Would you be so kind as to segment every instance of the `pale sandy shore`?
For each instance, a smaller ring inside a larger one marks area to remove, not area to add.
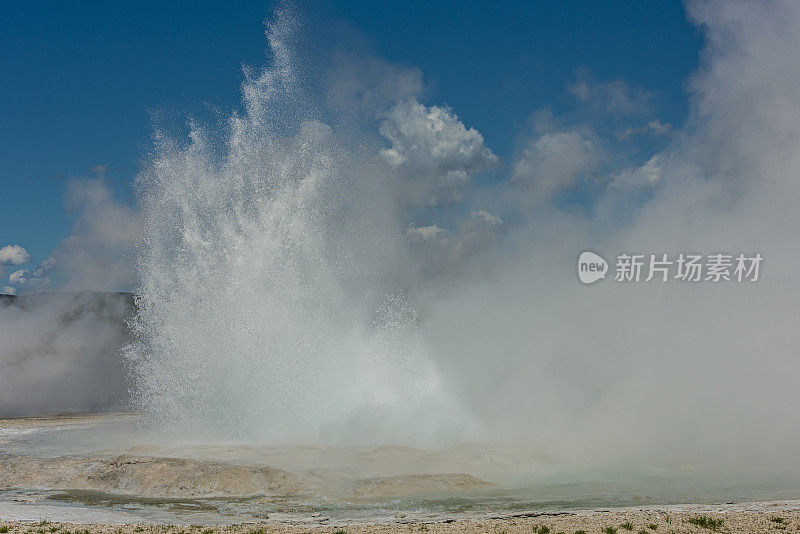
[[[523,444],[461,444],[435,451],[401,446],[355,446],[227,444],[205,445],[168,441],[140,432],[135,414],[100,414],[0,420],[0,534],[86,534],[90,533],[217,534],[416,532],[462,532],[560,534],[639,534],[725,532],[800,532],[800,500],[778,500],[800,498],[800,477],[792,473],[754,471],[757,476],[716,478],[713,472],[687,468],[648,470],[642,483],[626,478],[609,482],[582,481],[546,483],[546,470],[557,466],[558,458]],[[519,485],[504,485],[510,475]],[[691,502],[683,506],[655,503]],[[732,501],[738,504],[696,504]]]
[[[763,503],[750,503],[730,505],[678,505],[549,513],[525,512],[432,520],[398,516],[391,522],[358,524],[343,526],[329,526],[325,516],[311,517],[301,524],[288,524],[271,521],[242,523],[224,526],[97,523],[88,524],[38,521],[26,521],[0,522],[0,531],[12,534],[75,534],[98,533],[128,534],[132,533],[153,534],[198,534],[337,533],[378,533],[413,532],[446,533],[451,532],[505,534],[521,533],[532,534],[585,534],[670,533],[775,533],[800,531],[800,501],[779,501]]]

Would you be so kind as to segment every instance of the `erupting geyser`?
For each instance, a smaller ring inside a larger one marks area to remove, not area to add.
[[[244,81],[244,113],[231,115],[225,133],[219,136],[194,125],[186,147],[159,136],[156,157],[140,176],[137,185],[146,238],[139,252],[138,315],[133,324],[137,340],[126,349],[135,378],[136,406],[153,427],[198,439],[233,439],[283,441],[423,442],[455,437],[467,422],[456,401],[449,395],[420,335],[421,323],[404,283],[407,262],[397,244],[404,234],[391,200],[392,186],[376,150],[365,157],[335,128],[319,119],[303,89],[287,43],[293,23],[284,16],[268,30],[274,66]]]

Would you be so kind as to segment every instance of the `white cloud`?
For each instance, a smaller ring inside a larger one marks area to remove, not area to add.
[[[11,273],[8,280],[12,283],[20,284],[24,284],[28,282],[26,276],[28,273],[28,271],[24,269],[21,269]]]
[[[445,206],[462,200],[467,189],[471,186],[474,175],[492,168],[499,160],[484,143],[483,136],[473,128],[467,128],[449,108],[435,106],[427,107],[412,99],[397,104],[386,115],[380,127],[380,132],[390,143],[390,147],[382,151],[385,160],[399,171],[402,177],[401,196],[408,207],[421,206]]]
[[[628,127],[616,136],[621,140],[627,139],[633,136],[647,135],[660,136],[668,136],[672,131],[672,125],[669,123],[663,123],[657,118],[640,127]]]
[[[661,178],[662,172],[659,155],[654,155],[644,164],[639,167],[625,170],[617,175],[610,183],[611,187],[654,187],[658,184]]]
[[[481,210],[472,211],[471,213],[473,217],[479,218],[491,225],[499,225],[503,223],[501,218],[492,214],[486,210],[480,209]]]
[[[43,286],[50,283],[50,279],[46,274],[48,261],[47,260],[34,270],[24,269],[18,270],[10,274],[9,279],[10,283],[19,285],[38,286]]]
[[[530,192],[532,200],[536,202],[548,201],[561,192],[577,185],[579,181],[598,170],[603,158],[602,152],[594,141],[578,131],[567,131],[546,134],[530,139],[521,156],[513,165],[511,180],[521,185]]]
[[[15,295],[16,293],[16,289],[10,286],[5,286],[3,289],[3,293],[6,294],[11,295]]]
[[[424,240],[434,239],[448,232],[436,225],[422,226],[419,227],[412,224],[407,228],[407,235],[412,238],[416,238]]]
[[[0,248],[0,264],[7,265],[20,265],[28,262],[31,258],[25,249],[19,245],[8,245]]]

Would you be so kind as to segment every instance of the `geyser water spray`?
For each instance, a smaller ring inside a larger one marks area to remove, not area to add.
[[[423,443],[456,438],[467,420],[434,364],[421,334],[422,322],[402,279],[407,264],[397,240],[403,235],[391,197],[393,187],[376,154],[365,156],[316,116],[302,87],[289,44],[293,22],[284,15],[268,28],[273,65],[243,83],[244,112],[233,114],[220,135],[193,124],[188,144],[181,144],[159,134],[156,156],[138,178],[137,189],[146,237],[139,250],[138,314],[133,322],[137,340],[126,349],[135,380],[135,405],[151,428],[194,439],[229,440]]]

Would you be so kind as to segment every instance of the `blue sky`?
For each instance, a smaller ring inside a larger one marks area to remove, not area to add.
[[[258,66],[265,62],[264,20],[274,7],[266,2],[238,2],[234,8],[219,1],[181,5],[150,2],[80,3],[5,3],[0,20],[0,104],[2,110],[0,183],[4,201],[0,216],[0,245],[20,244],[32,255],[31,266],[43,260],[69,232],[72,216],[64,210],[64,184],[72,177],[96,175],[100,164],[118,199],[132,201],[130,183],[151,147],[153,113],[178,117],[202,113],[209,103],[224,110],[238,107],[242,64]],[[309,29],[304,35],[318,46],[354,50],[422,70],[425,84],[424,103],[450,105],[466,125],[482,132],[488,146],[503,159],[511,157],[532,113],[546,106],[563,113],[571,104],[565,88],[583,71],[597,81],[625,80],[630,86],[653,93],[652,103],[660,119],[680,126],[688,110],[684,82],[695,67],[701,42],[699,31],[687,21],[679,1],[639,2],[634,1],[508,2],[496,7],[484,2],[390,1],[378,3],[362,1],[324,2],[297,5]]]

